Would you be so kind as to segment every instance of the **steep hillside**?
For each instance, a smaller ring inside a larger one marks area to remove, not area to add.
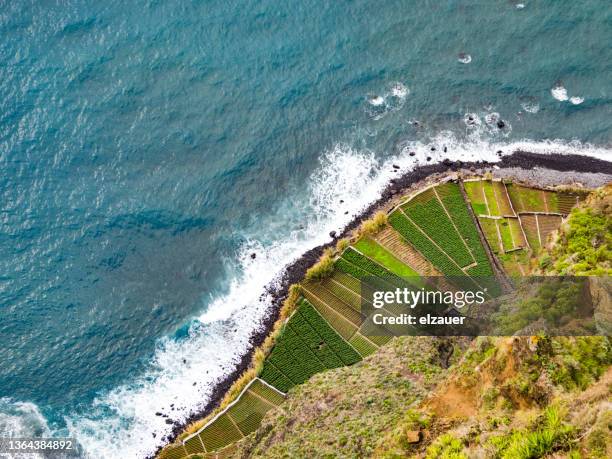
[[[361,457],[398,458],[403,457],[450,458],[486,457],[524,458],[541,457],[553,452],[574,457],[611,457],[610,424],[612,420],[612,348],[609,338],[481,338],[473,342],[464,354],[461,342],[421,337],[398,337],[373,356],[354,366],[319,374],[290,394],[286,402],[266,417],[261,427],[230,456],[235,458],[328,457],[348,458]],[[452,366],[446,371],[439,353],[441,348],[454,349]]]

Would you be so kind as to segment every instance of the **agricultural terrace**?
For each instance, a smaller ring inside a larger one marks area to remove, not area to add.
[[[350,242],[348,246],[334,255],[332,269],[304,280],[300,285],[300,297],[293,312],[283,325],[274,346],[265,359],[257,377],[248,384],[234,401],[197,431],[169,446],[160,453],[161,458],[176,459],[198,454],[208,458],[223,457],[231,452],[238,441],[256,430],[267,411],[281,404],[292,387],[303,383],[318,372],[356,363],[374,352],[388,341],[389,337],[367,336],[359,331],[363,320],[361,291],[364,282],[373,287],[391,288],[408,286],[431,288],[423,278],[430,276],[448,276],[441,285],[445,288],[482,287],[485,278],[495,278],[493,263],[503,267],[507,275],[524,275],[528,273],[530,260],[546,242],[548,236],[584,195],[575,193],[531,188],[516,184],[478,178],[470,180],[437,184],[404,199],[387,214],[387,218],[373,230],[361,230]],[[446,279],[460,278],[460,284],[450,285]]]

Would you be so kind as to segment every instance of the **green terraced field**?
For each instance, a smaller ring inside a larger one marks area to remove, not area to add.
[[[449,276],[462,276],[464,273],[457,264],[452,261],[449,256],[436,247],[413,223],[409,221],[406,217],[400,210],[395,210],[389,217],[389,224],[397,231],[409,242],[442,273]]]
[[[461,192],[460,185],[453,183],[447,183],[436,188],[444,206],[451,216],[463,239],[467,245],[476,262],[481,265],[479,269],[487,276],[493,276],[493,272],[484,247],[479,236],[479,232]]]
[[[471,181],[463,183],[467,195],[469,199],[474,212],[477,216],[480,215],[489,215],[489,213],[486,202],[482,183],[481,179],[477,181]]]
[[[403,278],[412,278],[419,279],[418,273],[397,258],[390,252],[372,239],[368,237],[364,237],[355,244],[354,247],[366,256],[379,263],[385,268],[394,274]],[[422,286],[422,282],[418,282],[418,286]]]
[[[267,385],[259,379],[255,379],[249,388],[249,392],[250,391],[274,405],[280,405],[284,401],[285,397],[277,391]]]
[[[501,235],[503,247],[504,251],[509,251],[514,249],[514,245],[513,240],[510,229],[507,219],[498,220],[498,227]]]
[[[507,219],[511,235],[515,244],[515,248],[518,247],[525,247],[526,243],[522,232],[520,224],[518,219]]]
[[[469,265],[474,262],[472,255],[467,249],[465,244],[434,192],[430,189],[422,193],[412,200],[401,207],[405,214],[417,225],[450,257],[461,267]]]
[[[485,196],[489,211],[489,215],[494,216],[500,216],[501,214],[499,208],[498,202],[496,197],[492,182],[490,181],[482,181]]]
[[[582,195],[544,191],[493,181],[479,180],[460,183],[446,182],[415,196],[388,215],[387,235],[378,243],[374,236],[365,236],[356,241],[334,260],[334,273],[319,281],[302,282],[302,295],[294,312],[283,326],[274,346],[264,361],[260,374],[242,393],[240,397],[196,435],[181,443],[166,448],[160,456],[164,459],[178,459],[190,454],[200,454],[204,457],[223,457],[231,453],[236,442],[257,429],[265,413],[283,402],[287,391],[319,372],[359,362],[390,340],[391,336],[364,336],[360,331],[361,322],[362,287],[391,289],[412,285],[427,286],[408,262],[414,261],[422,269],[434,267],[444,275],[462,277],[462,283],[450,282],[463,289],[478,288],[474,282],[486,283],[492,296],[498,287],[481,278],[494,278],[487,249],[494,251],[509,275],[524,275],[529,268],[530,252],[525,246],[528,241],[532,249],[537,251],[539,247],[538,229],[546,235],[561,217],[540,216],[542,222],[533,214],[522,214],[517,218],[497,219],[478,217],[478,226],[473,215],[513,216],[512,205],[517,212],[553,212],[568,213]],[[464,191],[470,202],[464,199]]]
[[[214,451],[241,439],[243,436],[238,429],[225,413],[220,416],[212,423],[208,425],[206,429],[202,430],[199,435],[207,451]]]
[[[256,430],[267,411],[275,406],[247,391],[238,399],[237,403],[233,405],[228,409],[227,414],[231,418],[243,435],[247,435]]]
[[[508,184],[507,187],[513,206],[518,212],[544,212],[548,211],[545,201],[545,195],[549,192],[544,192],[540,190],[528,188],[518,185],[512,184]]]

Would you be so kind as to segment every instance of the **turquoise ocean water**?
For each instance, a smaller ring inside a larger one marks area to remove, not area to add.
[[[606,1],[309,1],[0,1],[0,435],[75,435],[92,457],[115,457],[118,446],[126,457],[141,457],[154,450],[170,427],[157,411],[179,421],[207,401],[213,382],[232,368],[269,304],[259,296],[281,268],[305,250],[323,242],[369,202],[392,177],[391,161],[406,170],[430,156],[469,159],[494,159],[496,150],[563,151],[612,158],[612,57],[612,10]]]

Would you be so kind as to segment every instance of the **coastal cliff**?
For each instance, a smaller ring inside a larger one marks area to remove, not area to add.
[[[365,273],[398,283],[396,278],[437,274],[466,276],[476,279],[480,276],[495,276],[500,282],[505,273],[524,275],[536,268],[541,250],[574,206],[586,197],[587,189],[610,181],[611,164],[594,160],[578,163],[574,157],[551,158],[520,152],[503,160],[499,165],[443,163],[415,170],[393,181],[381,197],[327,244],[313,249],[288,268],[280,287],[272,291],[276,306],[267,323],[252,339],[253,351],[245,356],[235,372],[219,384],[211,403],[181,435],[182,425],[175,428],[177,441],[159,455],[170,458],[202,455],[224,457],[235,453],[246,458],[262,446],[251,442],[262,435],[261,419],[267,419],[275,413],[285,413],[289,400],[318,378],[326,378],[338,372],[357,371],[374,357],[378,357],[405,338],[377,341],[356,331],[358,319],[352,320],[351,308],[359,305],[358,287],[353,286]],[[318,364],[291,375],[291,362],[285,371],[278,353],[283,346],[292,346],[287,341],[287,321],[291,318],[290,328],[306,343],[304,332],[295,322],[297,317],[321,336],[331,351],[330,356],[308,350]],[[452,349],[452,361],[456,361],[468,344],[458,338],[454,344],[434,338],[418,338],[429,344],[422,354],[444,372],[451,363],[448,348]],[[424,398],[436,385],[431,380],[412,395],[413,401]],[[428,228],[426,221],[429,217],[455,235],[449,239],[434,227]],[[547,180],[566,187],[534,187],[534,181],[541,183]],[[309,381],[309,375],[338,367],[345,367],[322,373]],[[576,174],[582,181],[591,180],[590,184],[579,183],[571,174]],[[423,374],[413,370],[418,380],[423,383]],[[367,448],[368,455],[373,454],[371,441]],[[317,269],[308,271],[322,257]],[[434,367],[422,371],[437,374]],[[243,403],[250,396],[255,402]],[[600,174],[589,173],[596,168]],[[422,201],[425,207],[415,206]]]

